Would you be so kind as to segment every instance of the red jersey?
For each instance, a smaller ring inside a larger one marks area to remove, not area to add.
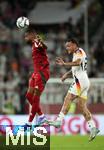
[[[46,50],[47,50],[47,47],[41,42],[37,40],[34,40],[32,47],[32,57],[34,66],[34,70],[35,72],[40,71],[47,69],[49,69],[49,62]]]

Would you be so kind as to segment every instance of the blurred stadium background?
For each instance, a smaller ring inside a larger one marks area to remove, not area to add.
[[[21,16],[27,16],[30,20],[31,24],[42,37],[47,45],[48,47],[48,54],[50,61],[51,78],[48,83],[44,92],[41,98],[41,103],[44,113],[48,115],[48,117],[52,119],[56,117],[59,112],[63,102],[63,99],[67,91],[71,79],[68,80],[62,85],[59,78],[66,70],[55,65],[55,58],[58,56],[63,56],[66,60],[70,60],[70,59],[65,52],[64,44],[67,39],[73,36],[77,38],[79,42],[81,47],[87,52],[89,61],[88,68],[88,72],[91,82],[91,87],[89,91],[89,95],[88,106],[90,110],[94,115],[95,122],[99,126],[102,135],[104,135],[104,131],[103,127],[104,123],[104,18],[104,0],[31,0],[33,1],[25,0],[1,0],[0,3],[0,125],[3,121],[12,122],[17,122],[21,119],[25,123],[29,110],[29,106],[25,98],[25,93],[27,89],[29,76],[33,70],[32,66],[31,51],[31,47],[24,42],[24,34],[25,30],[18,30],[15,23],[17,18]],[[63,126],[61,130],[56,130],[52,127],[52,134],[56,135],[60,134],[64,135],[83,134],[87,134],[88,132],[86,125],[82,116],[79,115],[80,113],[76,106],[78,104],[73,103],[68,116],[66,116],[65,121]],[[104,149],[100,147],[100,150]],[[65,150],[68,148],[62,148]]]

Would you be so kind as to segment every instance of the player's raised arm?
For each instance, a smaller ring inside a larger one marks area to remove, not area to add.
[[[68,66],[79,66],[81,63],[81,59],[77,59],[76,61],[71,62],[67,62],[63,65]]]

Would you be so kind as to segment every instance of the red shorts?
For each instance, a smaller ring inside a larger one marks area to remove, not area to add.
[[[33,88],[38,88],[41,93],[42,93],[43,89],[44,90],[46,82],[48,81],[50,74],[48,69],[46,70],[41,71],[37,72],[34,72],[31,76],[29,80],[29,86]]]

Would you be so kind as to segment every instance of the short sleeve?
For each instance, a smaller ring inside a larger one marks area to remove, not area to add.
[[[77,59],[81,59],[82,62],[84,55],[82,51],[80,50],[76,52],[75,57],[76,61]]]

